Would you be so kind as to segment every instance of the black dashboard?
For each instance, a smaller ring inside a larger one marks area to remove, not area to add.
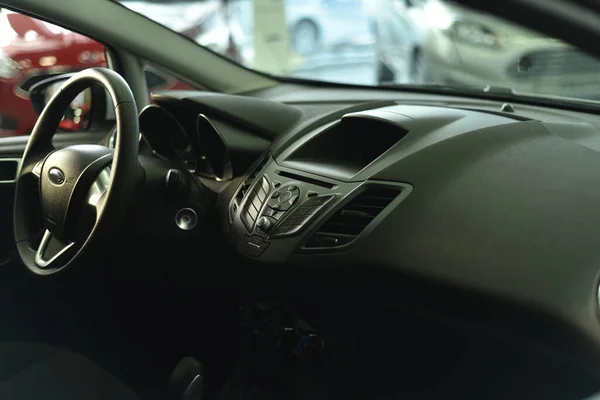
[[[454,98],[427,101],[417,95],[409,101],[360,98],[303,101],[294,93],[271,96],[279,101],[250,97],[190,92],[163,92],[154,95],[151,112],[156,114],[142,131],[153,150],[168,158],[179,157],[200,180],[217,192],[221,228],[228,243],[252,265],[310,271],[334,270],[340,280],[355,265],[365,276],[379,269],[391,274],[390,281],[415,298],[441,297],[442,289],[435,295],[414,292],[400,284],[423,279],[509,304],[515,314],[503,313],[501,329],[521,334],[532,311],[562,328],[548,343],[567,354],[584,354],[595,366],[600,358],[600,322],[598,318],[598,284],[600,269],[600,174],[600,118],[591,114],[525,105],[505,106],[501,103]],[[175,132],[170,143],[163,143],[151,130]],[[537,331],[528,339],[544,341],[551,335]],[[398,303],[415,300],[396,292]]]

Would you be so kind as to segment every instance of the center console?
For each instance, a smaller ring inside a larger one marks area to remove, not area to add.
[[[394,182],[380,182],[363,178],[364,172],[373,162],[379,159],[406,135],[406,131],[394,123],[370,116],[350,114],[338,121],[323,127],[288,149],[287,153],[275,160],[270,153],[265,154],[253,167],[237,189],[229,205],[227,230],[240,251],[248,257],[260,257],[261,261],[282,261],[292,254],[312,254],[343,250],[359,239],[360,235],[385,215],[385,209],[393,203],[401,201],[411,190],[411,185]],[[372,140],[372,134],[378,135],[378,140]]]
[[[333,204],[335,199],[356,188],[357,184],[350,184],[342,185],[297,174],[287,172],[277,167],[272,158],[267,168],[249,185],[241,185],[230,207],[230,221],[235,231],[242,231],[239,236],[244,238],[241,248],[246,255],[257,257],[270,247],[273,241],[277,240],[283,244],[288,243],[313,224]],[[340,239],[336,240],[331,238],[332,244],[342,244]],[[236,199],[242,199],[241,203]]]

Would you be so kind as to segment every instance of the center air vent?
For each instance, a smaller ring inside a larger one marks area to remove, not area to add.
[[[270,187],[270,183],[264,175],[257,184],[253,188],[248,196],[241,215],[242,221],[248,230],[252,230],[254,223],[258,217],[263,206],[267,199]]]
[[[402,188],[394,187],[369,187],[356,196],[339,210],[322,226],[313,235],[308,241],[306,245],[307,248],[326,248],[342,246],[347,244],[354,240],[400,193]]]
[[[269,156],[264,156],[257,165],[253,167],[251,171],[246,177],[240,186],[234,198],[230,207],[230,222],[232,222],[239,209],[239,207],[242,201],[247,195],[250,188],[254,182],[259,173],[265,166],[269,160]]]

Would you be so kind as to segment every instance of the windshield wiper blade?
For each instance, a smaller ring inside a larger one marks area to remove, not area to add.
[[[398,89],[419,90],[429,90],[458,93],[479,94],[484,94],[508,96],[518,96],[514,89],[506,87],[498,86],[475,87],[467,85],[458,85],[428,84],[397,84],[394,83],[390,84],[384,84],[380,86],[385,87]]]

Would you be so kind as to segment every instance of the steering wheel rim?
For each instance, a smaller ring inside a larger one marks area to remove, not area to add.
[[[38,119],[29,138],[17,176],[13,213],[14,235],[19,256],[27,268],[38,275],[52,275],[69,269],[83,259],[101,242],[112,235],[127,212],[140,176],[138,158],[138,110],[132,93],[126,81],[114,71],[104,68],[91,68],[82,71],[70,78],[51,98]],[[99,145],[76,145],[57,150],[52,146],[52,139],[66,108],[77,95],[92,85],[99,85],[105,88],[115,106],[116,126],[116,142],[114,151]],[[95,213],[89,232],[74,234],[80,214],[86,206],[93,206]],[[45,231],[41,241],[36,245],[35,237],[38,232],[34,226],[39,225],[34,214],[34,205],[42,218]]]

